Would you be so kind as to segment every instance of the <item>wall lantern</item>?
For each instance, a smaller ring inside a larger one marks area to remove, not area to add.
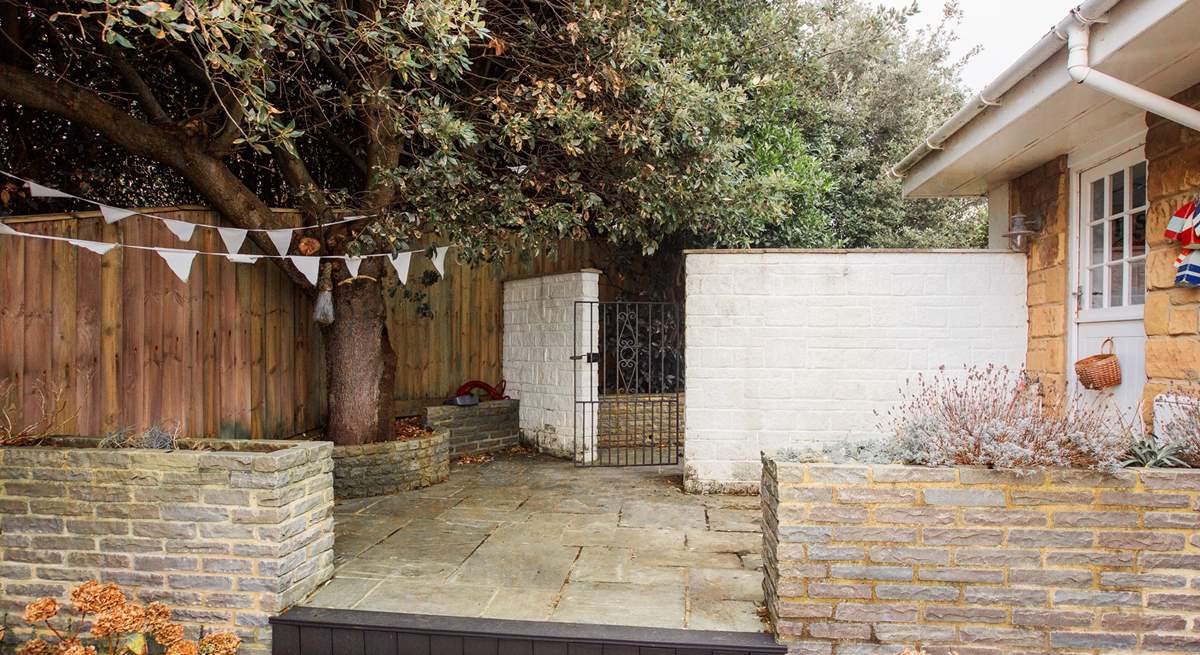
[[[1020,212],[1010,217],[1010,231],[1002,235],[1009,239],[1010,250],[1017,252],[1028,252],[1032,237],[1040,233],[1043,227],[1041,217],[1030,218]]]

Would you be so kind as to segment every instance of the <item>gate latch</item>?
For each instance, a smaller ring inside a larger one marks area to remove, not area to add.
[[[571,356],[569,360],[578,361],[586,359],[586,363],[598,363],[600,360],[600,354],[597,352],[591,352],[584,354]]]

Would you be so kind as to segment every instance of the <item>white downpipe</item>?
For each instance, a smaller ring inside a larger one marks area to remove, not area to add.
[[[933,151],[941,149],[942,144],[960,129],[988,108],[1000,104],[1001,97],[1053,56],[1064,46],[1064,33],[1080,23],[1076,16],[1088,23],[1101,18],[1122,0],[1085,0],[1080,5],[1057,24],[1020,58],[991,83],[973,97],[954,115],[939,127],[921,144],[915,148],[898,163],[889,169],[889,173],[900,179],[918,162]]]
[[[1093,88],[1105,94],[1200,132],[1200,111],[1146,90],[1089,67],[1090,23],[1078,21],[1068,29],[1068,71],[1072,79],[1082,85]]]

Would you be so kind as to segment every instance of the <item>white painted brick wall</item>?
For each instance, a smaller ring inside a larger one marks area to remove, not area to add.
[[[760,479],[760,452],[862,439],[878,435],[879,416],[894,406],[907,379],[918,373],[992,363],[1020,369],[1025,359],[1027,327],[1025,258],[1021,254],[987,251],[884,252],[880,251],[808,252],[756,252],[738,253],[693,253],[686,256],[686,478],[690,491],[755,491]]]
[[[507,380],[507,393],[520,401],[519,415],[522,438],[544,452],[563,457],[572,457],[574,453],[576,363],[571,360],[578,339],[580,343],[595,343],[596,325],[583,314],[577,328],[575,315],[577,301],[598,301],[599,271],[586,270],[580,272],[505,282],[503,303],[504,321],[502,360],[503,377]],[[579,375],[595,377],[594,364],[579,364]],[[582,384],[583,393],[595,393]],[[581,443],[593,443],[592,438]],[[594,420],[588,425],[594,429]]]

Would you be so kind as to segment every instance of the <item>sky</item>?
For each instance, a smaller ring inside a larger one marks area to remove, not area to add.
[[[982,51],[972,59],[963,72],[963,80],[973,91],[977,91],[994,79],[1072,9],[1080,0],[958,0],[964,16],[958,31],[960,38],[954,49],[956,55],[964,54],[975,45],[982,45]],[[921,11],[912,21],[914,29],[940,20],[944,0],[916,0]],[[913,0],[871,0],[889,7],[909,6]]]

